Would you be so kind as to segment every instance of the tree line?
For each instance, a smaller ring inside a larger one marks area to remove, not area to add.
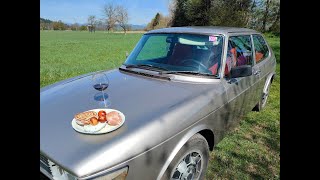
[[[165,16],[160,13],[157,13],[154,18],[150,21],[144,29],[146,31],[152,30],[155,29],[163,28],[168,27],[170,26],[171,18],[170,16]]]
[[[95,15],[89,15],[87,20],[87,24],[85,25],[79,25],[79,23],[74,23],[70,25],[67,24],[62,22],[61,20],[57,21],[53,21],[46,19],[44,19],[40,17],[40,30],[81,30],[79,31],[88,30],[90,31],[95,30],[102,30],[113,31],[120,28],[126,33],[130,28],[129,23],[128,25],[129,18],[128,9],[121,5],[116,5],[112,3],[108,3],[103,6],[102,11],[104,17],[100,19],[97,19]]]
[[[173,7],[171,12],[173,16],[169,25],[174,27],[181,26],[226,26],[243,27],[255,29],[259,31],[266,32],[271,32],[276,34],[280,34],[280,0],[173,0],[171,2]]]
[[[156,13],[156,14],[147,25],[144,30],[149,30],[167,27],[192,26],[225,26],[244,27],[258,30],[264,32],[270,32],[276,34],[280,34],[280,0],[169,0],[169,15],[165,16],[160,13]],[[107,3],[102,8],[103,18],[97,19],[95,15],[88,16],[87,23],[86,25],[80,25],[76,23],[69,25],[66,24],[61,21],[52,21],[40,18],[40,30],[88,30],[88,25],[95,30],[105,30],[109,32],[118,29],[122,29],[125,33],[131,28],[128,23],[129,19],[128,11],[124,6],[111,3]]]
[[[65,23],[60,20],[56,21],[53,21],[46,19],[46,21],[43,20],[43,18],[40,18],[40,30],[73,30],[86,31],[87,29],[87,25],[81,25],[77,23],[71,24],[69,25]]]

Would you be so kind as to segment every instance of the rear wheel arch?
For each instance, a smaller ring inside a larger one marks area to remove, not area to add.
[[[263,93],[265,93],[266,92],[269,85],[271,85],[275,76],[275,73],[271,73],[268,77],[266,81],[265,82],[264,88],[263,89]]]
[[[263,110],[267,101],[267,99],[269,95],[270,87],[275,76],[275,75],[274,71],[273,73],[270,73],[267,78],[264,84],[264,86],[263,90],[261,94],[261,98],[252,110],[254,111],[258,111],[259,112]]]
[[[275,74],[273,74],[271,78],[271,82],[270,83],[272,84],[274,77],[275,79]]]

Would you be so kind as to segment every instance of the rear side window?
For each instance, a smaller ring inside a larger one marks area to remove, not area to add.
[[[229,75],[231,68],[246,65],[252,65],[253,56],[252,53],[251,40],[250,35],[243,35],[241,36],[233,36],[229,37],[228,46],[227,56],[225,70],[225,75]]]
[[[258,63],[262,61],[267,57],[268,57],[269,53],[269,50],[267,45],[265,41],[261,35],[253,35],[253,39],[255,51],[255,59],[256,63]]]

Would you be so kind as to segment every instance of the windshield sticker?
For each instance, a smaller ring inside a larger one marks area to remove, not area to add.
[[[215,36],[209,36],[209,41],[214,42],[218,41],[217,40],[217,37]]]

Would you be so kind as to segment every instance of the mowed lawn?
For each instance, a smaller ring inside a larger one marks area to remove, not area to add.
[[[277,61],[277,75],[270,89],[270,94],[266,108],[263,112],[251,112],[242,119],[239,126],[229,133],[215,148],[211,155],[206,178],[207,180],[216,179],[280,179],[280,77],[280,38],[268,35],[267,40],[272,47],[276,55]],[[120,66],[125,59],[125,51],[130,52],[142,35],[132,33],[125,35],[118,33],[96,32],[94,35],[87,32],[66,32],[40,31],[40,87],[45,86],[64,79],[82,74],[105,69],[112,69]]]
[[[120,66],[126,58],[126,51],[130,52],[142,35],[142,33],[132,33],[125,35],[121,33],[114,33],[98,32],[90,34],[89,32],[56,31],[40,31],[40,86],[42,87],[67,78],[90,72],[106,69],[112,69]]]

